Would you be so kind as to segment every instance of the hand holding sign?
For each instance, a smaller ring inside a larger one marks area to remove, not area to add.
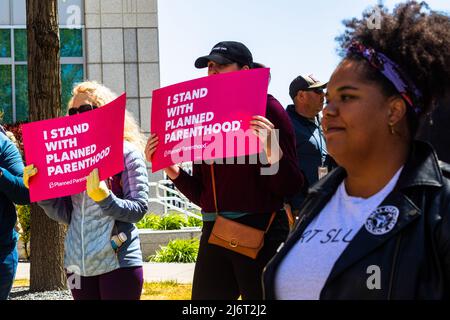
[[[152,162],[153,155],[155,152],[159,143],[159,137],[155,134],[151,134],[148,141],[146,145],[145,152],[146,159],[148,162]],[[167,175],[172,180],[177,178],[180,172],[180,168],[176,165],[172,165],[164,169]]]
[[[148,162],[152,162],[152,158],[157,146],[158,146],[159,142],[159,138],[156,134],[152,133],[149,138],[146,145],[145,150],[146,159]]]
[[[264,150],[266,154],[268,160],[270,164],[274,164],[280,160],[282,156],[282,152],[278,142],[278,138],[276,134],[275,126],[266,118],[262,116],[254,116],[250,122],[250,127],[253,131],[256,136],[260,139],[264,146]]]
[[[86,190],[89,197],[96,202],[99,202],[105,199],[109,196],[110,192],[105,182],[104,181],[100,181],[99,176],[98,170],[96,167],[89,175],[87,178]]]
[[[23,180],[25,187],[29,189],[29,181],[32,176],[36,175],[38,171],[37,168],[36,169],[32,163],[24,168],[23,176]]]
[[[269,138],[270,140],[271,133],[272,135],[272,130],[275,128],[273,124],[267,118],[260,116],[254,116],[250,122],[250,127],[253,131],[256,136],[258,136],[263,143],[266,143]]]

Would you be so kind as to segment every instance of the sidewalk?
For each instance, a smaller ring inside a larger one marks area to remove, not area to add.
[[[195,263],[144,263],[144,278],[145,282],[152,282],[167,281],[171,280],[180,283],[192,283],[193,275],[194,271]],[[15,279],[18,280],[25,279],[29,279],[30,275],[30,264],[28,263],[20,262],[18,266],[16,275]]]

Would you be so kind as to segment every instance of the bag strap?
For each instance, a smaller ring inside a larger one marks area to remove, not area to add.
[[[265,231],[265,233],[267,233],[275,217],[276,213],[275,211],[274,211],[271,216],[270,221],[269,219],[269,223]]]
[[[216,190],[215,177],[213,163],[210,165],[211,171],[212,183],[213,191],[214,201],[216,212],[217,215],[219,211],[218,212],[217,199]]]
[[[211,171],[212,183],[213,191],[214,201],[216,212],[217,215],[218,213],[217,199],[216,188],[215,177],[213,164],[211,164],[210,167]],[[274,211],[271,216],[269,223],[265,231],[265,233],[267,233],[275,217],[276,213],[275,211]]]

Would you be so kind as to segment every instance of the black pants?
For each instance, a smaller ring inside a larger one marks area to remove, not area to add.
[[[276,252],[280,244],[285,241],[288,234],[289,228],[287,218],[284,211],[278,211],[276,216],[268,232],[266,233],[263,247],[255,260],[243,255],[234,252],[219,246],[208,244],[208,240],[214,224],[213,222],[204,222],[198,255],[194,273],[192,296],[192,300],[236,300],[241,296],[243,300],[262,300],[262,281],[261,277],[263,269]],[[234,220],[237,222],[252,226],[262,230],[266,229],[271,213],[267,214],[252,214]]]

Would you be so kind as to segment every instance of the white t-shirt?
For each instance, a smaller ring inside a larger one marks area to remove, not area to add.
[[[336,192],[318,216],[311,222],[298,241],[291,249],[281,263],[275,275],[275,298],[282,300],[318,300],[322,289],[331,272],[335,263],[346,248],[348,244],[364,225],[369,216],[382,202],[393,189],[398,180],[402,167],[396,173],[386,186],[376,194],[366,199],[349,196],[346,191],[344,181],[340,184]]]

